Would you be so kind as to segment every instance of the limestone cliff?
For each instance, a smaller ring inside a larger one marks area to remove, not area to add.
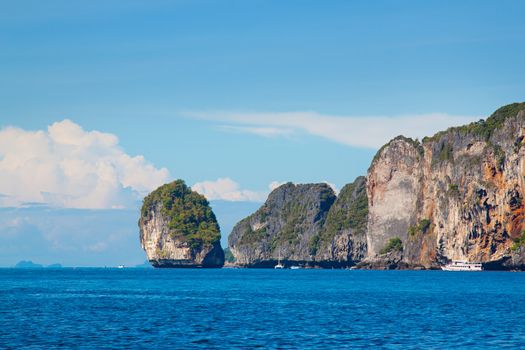
[[[335,200],[335,194],[328,184],[304,184],[298,185],[287,183],[272,191],[263,206],[253,214],[239,222],[233,229],[229,237],[229,247],[238,264],[244,266],[255,266],[259,267],[274,266],[280,256],[284,263],[297,262],[306,263],[314,259],[311,249],[311,241],[323,225],[329,210]]]
[[[351,266],[363,259],[366,255],[367,251],[367,241],[366,237],[367,227],[368,203],[366,191],[366,177],[358,177],[354,182],[346,185],[342,188],[333,205],[331,206],[324,224],[319,231],[318,235],[314,237],[311,243],[312,247],[315,252],[315,260],[318,266],[340,267],[347,266]]]
[[[525,168],[523,143],[525,132],[525,103],[502,107],[486,120],[459,127],[452,128],[419,142],[402,137],[394,139],[380,150],[373,161],[367,176],[367,189],[369,204],[369,214],[367,240],[368,246],[368,264],[387,265],[392,263],[392,249],[385,249],[391,240],[399,238],[403,245],[397,249],[395,261],[398,265],[436,267],[452,259],[461,259],[484,262],[486,268],[524,268],[524,250],[519,240],[525,227],[523,197]]]
[[[144,199],[139,222],[141,246],[145,251],[150,262],[154,267],[221,267],[224,263],[224,254],[220,244],[220,232],[215,216],[206,199],[201,195],[188,188],[181,179],[168,184],[164,185],[155,190]]]
[[[245,266],[271,266],[275,264],[279,251],[287,264],[303,263],[310,266],[341,267],[356,264],[363,268],[437,268],[451,260],[483,261],[485,269],[525,269],[525,204],[523,200],[525,185],[525,103],[515,103],[498,109],[488,119],[443,131],[419,141],[399,136],[381,148],[373,160],[366,178],[358,178],[355,182],[344,187],[337,199],[325,184],[299,185],[287,184],[273,191],[264,205],[254,214],[238,223],[229,238],[230,248],[238,262]]]
[[[332,267],[352,266],[366,255],[366,221],[368,205],[366,194],[366,179],[360,176],[355,182],[344,187],[337,199],[332,189],[327,184],[304,184],[296,185],[288,183],[274,190],[269,196],[267,201],[257,212],[238,223],[233,230],[229,238],[229,246],[238,264],[243,266],[266,267],[275,266],[280,254],[282,262],[286,265],[304,264],[309,266]]]

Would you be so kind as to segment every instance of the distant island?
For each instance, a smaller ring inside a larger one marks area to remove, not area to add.
[[[22,269],[59,269],[68,268],[70,269],[74,267],[63,267],[61,263],[56,263],[48,265],[39,264],[34,262],[30,260],[22,260],[17,263],[13,268]],[[149,261],[142,262],[143,263],[128,267],[126,268],[149,269],[153,268]],[[120,266],[125,267],[124,264]]]
[[[55,264],[51,264],[47,266],[46,267],[46,268],[57,269],[63,268],[63,266],[62,265],[58,263],[53,263]]]
[[[511,270],[525,270],[525,204],[523,198],[525,183],[525,103],[515,103],[497,109],[489,118],[463,126],[450,128],[420,141],[401,136],[396,137],[381,148],[374,157],[366,175],[345,186],[338,195],[326,184],[284,184],[271,192],[266,202],[256,212],[237,223],[229,237],[226,255],[229,262],[241,267],[274,267],[279,260],[286,266],[330,268],[395,269],[436,269],[452,260],[463,260],[483,263],[485,269]],[[181,179],[156,190],[145,199],[140,220],[141,243],[154,267],[218,267],[224,264],[224,253],[220,249],[220,234],[214,215],[205,198],[187,188]]]
[[[145,261],[144,263],[140,264],[134,266],[134,268],[144,269],[148,269],[153,268],[151,264],[150,265],[149,261]]]
[[[23,260],[19,262],[13,267],[17,268],[26,269],[35,269],[48,268],[53,269],[62,268],[62,265],[57,263],[46,266],[39,264],[33,262],[29,260]]]

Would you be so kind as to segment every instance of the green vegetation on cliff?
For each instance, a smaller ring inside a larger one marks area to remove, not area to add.
[[[459,186],[456,184],[449,184],[448,187],[447,194],[448,196],[452,196],[456,197],[460,195]]]
[[[483,140],[488,141],[494,132],[496,130],[502,127],[507,118],[515,117],[520,111],[525,110],[525,102],[521,103],[515,103],[504,106],[496,110],[489,118],[458,127],[452,127],[444,131],[439,132],[434,135],[435,136],[423,138],[423,143],[440,140],[443,135],[453,132],[458,132],[464,135],[469,134],[474,135]]]
[[[185,184],[183,180],[177,180],[167,184],[163,185],[144,198],[143,205],[141,211],[141,220],[147,220],[151,219],[152,212],[160,207],[161,214],[169,220],[168,227],[172,238],[188,242],[192,248],[197,248],[205,244],[213,244],[220,240],[220,230],[215,216],[205,197],[193,191]]]
[[[442,144],[438,154],[438,157],[439,161],[453,161],[453,146],[449,143],[447,142]]]
[[[362,235],[366,234],[368,214],[368,200],[366,190],[366,179],[363,177],[358,177],[354,182],[344,186],[340,192],[335,202],[332,206],[329,211],[324,225],[318,234],[313,236],[310,241],[310,254],[315,255],[318,249],[331,243],[337,234],[345,230],[352,230],[353,235]]]
[[[418,223],[417,225],[409,227],[408,232],[410,236],[414,236],[418,234],[419,233],[426,234],[430,229],[432,225],[432,222],[428,219],[421,219]]]
[[[286,243],[292,245],[296,244],[301,234],[303,233],[306,219],[307,205],[310,203],[296,202],[288,202],[284,207],[281,214],[281,218],[285,222],[281,230],[277,235],[273,237],[272,246],[273,251],[276,247]]]
[[[402,251],[403,247],[401,239],[398,237],[393,237],[388,241],[386,245],[380,252],[380,254],[384,254],[395,251]]]
[[[281,210],[280,217],[284,224],[282,228],[278,234],[274,236],[271,242],[272,251],[283,245],[296,245],[300,238],[311,223],[308,222],[313,219],[314,222],[321,226],[326,222],[323,216],[312,218],[308,218],[309,208],[312,206],[314,198],[309,199],[305,199],[298,201],[293,201],[287,202]],[[319,210],[323,213],[327,212],[334,202],[335,196],[332,189],[328,185],[322,184],[318,184],[318,198],[314,200],[319,202]],[[292,183],[290,186],[294,186]]]
[[[250,259],[254,259],[253,256],[258,256],[261,261],[275,258],[278,252],[284,258],[292,257],[299,260],[307,260],[312,258],[309,249],[309,238],[317,234],[325,223],[327,215],[337,197],[331,187],[325,183],[309,184],[300,184],[286,183],[273,190],[266,201],[256,212],[237,223],[228,238],[229,246],[235,249],[238,260],[247,260],[239,258],[240,255],[249,255]]]
[[[245,228],[240,240],[240,244],[250,244],[257,243],[263,240],[267,239],[267,231],[265,227],[255,230],[253,230],[250,225],[249,220],[251,217],[247,218],[249,219],[244,219],[242,222]]]
[[[525,232],[524,230],[519,238],[514,239],[514,242],[510,249],[513,251],[515,251],[522,247],[525,247]]]

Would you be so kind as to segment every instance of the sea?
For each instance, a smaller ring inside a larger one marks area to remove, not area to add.
[[[153,269],[68,268],[62,269],[0,269],[0,349],[409,349],[525,349],[525,273],[497,272],[316,270],[232,269]]]

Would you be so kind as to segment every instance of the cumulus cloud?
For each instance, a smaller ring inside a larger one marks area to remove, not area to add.
[[[321,137],[346,145],[367,148],[378,148],[396,136],[403,135],[410,137],[419,138],[432,135],[436,132],[452,126],[464,124],[481,119],[479,117],[452,115],[441,113],[435,113],[415,115],[393,116],[343,116],[325,115],[314,112],[253,113],[221,112],[187,112],[190,117],[221,122],[223,130],[232,130],[265,136],[287,136],[304,133]]]
[[[51,206],[70,208],[121,208],[130,206],[151,190],[168,180],[169,176],[168,170],[164,168],[159,169],[150,164],[141,156],[131,156],[125,153],[118,144],[118,138],[113,134],[96,131],[86,131],[68,119],[50,125],[47,130],[29,131],[13,127],[0,129],[0,192],[0,206],[19,206],[27,202],[45,203]]]
[[[266,191],[262,192],[241,189],[239,184],[230,178],[220,178],[214,181],[206,181],[195,183],[192,187],[193,190],[205,196],[209,200],[241,201],[246,201],[261,202],[265,200],[268,193]]]

